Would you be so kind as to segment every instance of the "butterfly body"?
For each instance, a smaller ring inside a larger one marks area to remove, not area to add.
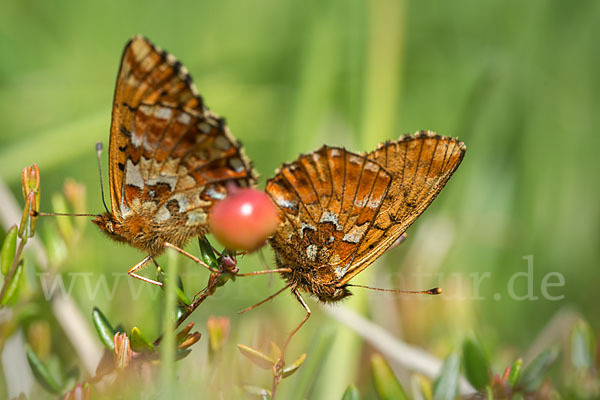
[[[187,70],[171,55],[155,46],[145,38],[137,35],[127,43],[121,60],[114,97],[109,150],[109,178],[111,211],[97,217],[93,222],[112,239],[129,244],[145,252],[152,257],[164,252],[166,242],[181,249],[190,238],[205,235],[208,231],[208,214],[214,203],[227,195],[227,183],[242,187],[254,185],[256,175],[240,144],[231,134],[224,120],[207,108],[198,93]]]
[[[323,302],[335,302],[351,294],[347,288],[338,286],[338,279],[334,271],[327,263],[330,254],[329,243],[329,235],[324,228],[321,238],[319,232],[308,230],[300,241],[299,249],[304,249],[304,251],[295,251],[289,246],[278,246],[277,242],[272,242],[276,257],[276,262],[279,268],[284,268],[292,266],[291,271],[281,273],[282,277],[286,280],[292,290],[299,289],[315,296]]]
[[[266,190],[279,209],[282,222],[270,241],[279,268],[288,268],[292,271],[282,273],[292,291],[299,289],[315,296],[323,302],[335,302],[351,294],[348,288],[350,280],[373,262],[396,241],[436,197],[461,162],[466,149],[462,142],[427,131],[422,131],[412,135],[406,135],[395,141],[386,142],[370,153],[356,154],[340,148],[326,146],[310,154],[302,155],[292,163],[283,165],[267,183]]]
[[[152,256],[159,256],[165,249],[164,244],[168,242],[182,249],[191,238],[205,235],[208,231],[202,224],[190,229],[183,229],[179,227],[185,226],[186,218],[176,214],[166,224],[148,223],[148,220],[153,216],[143,212],[127,219],[120,223],[112,213],[105,213],[97,217],[93,222],[99,226],[102,231],[115,241],[129,244]]]

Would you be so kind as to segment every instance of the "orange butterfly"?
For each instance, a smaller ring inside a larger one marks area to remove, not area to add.
[[[405,231],[431,203],[443,188],[463,159],[466,149],[464,143],[456,139],[441,136],[429,131],[422,131],[380,145],[376,150],[365,154],[356,154],[341,148],[325,146],[315,152],[301,156],[294,162],[283,165],[267,183],[266,190],[278,207],[282,223],[270,240],[279,268],[288,270],[280,273],[287,281],[287,286],[308,312],[306,317],[290,335],[287,342],[310,316],[310,310],[300,295],[300,291],[306,292],[325,302],[335,302],[349,295],[350,280],[370,265],[402,236]],[[437,294],[440,289],[433,289],[424,293]]]
[[[115,90],[109,148],[109,174],[111,209],[93,220],[108,236],[117,241],[127,243],[147,253],[146,257],[127,272],[132,276],[157,285],[161,283],[135,274],[168,246],[180,249],[190,238],[204,235],[208,232],[207,216],[214,203],[227,195],[226,182],[232,182],[242,187],[254,185],[256,175],[240,144],[231,134],[224,120],[209,110],[198,93],[187,70],[171,55],[155,46],[145,38],[138,36],[128,42],[123,53]]]

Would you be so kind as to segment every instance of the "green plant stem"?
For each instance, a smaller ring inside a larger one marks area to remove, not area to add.
[[[19,260],[25,245],[28,239],[21,239],[15,253],[15,256],[13,260],[8,274],[6,278],[0,291],[0,300],[2,300],[4,296],[9,285],[13,278],[18,265],[18,260]]]
[[[174,392],[176,390],[175,379],[175,356],[176,348],[175,327],[176,329],[175,321],[177,297],[175,286],[177,281],[178,271],[177,252],[170,250],[168,251],[169,265],[167,272],[165,310],[164,308],[163,323],[164,329],[163,342],[161,346],[161,351],[160,398],[166,399],[177,398]]]

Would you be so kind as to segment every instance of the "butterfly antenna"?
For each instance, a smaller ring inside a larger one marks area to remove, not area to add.
[[[53,213],[39,212],[34,210],[30,210],[30,215],[34,217],[43,216],[85,216],[96,217],[100,216],[98,214],[84,213]]]
[[[99,173],[100,182],[101,194],[103,204],[106,211],[109,212],[105,199],[103,187],[103,176],[101,162],[101,155],[103,147],[102,143],[97,141],[96,146],[96,150],[97,158]]]
[[[442,289],[438,287],[433,288],[428,290],[418,291],[405,290],[385,289],[361,285],[349,284],[345,286],[363,288],[376,291],[388,292],[404,294],[421,294],[434,295],[438,295],[442,294]]]
[[[249,307],[238,312],[238,314],[242,314],[251,310],[271,300],[281,293],[289,287],[289,285],[287,285],[280,289],[280,290],[261,301]]]

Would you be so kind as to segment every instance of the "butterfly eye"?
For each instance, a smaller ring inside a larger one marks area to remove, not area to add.
[[[352,294],[345,288],[338,288],[335,292],[333,297],[337,300],[339,300]]]

